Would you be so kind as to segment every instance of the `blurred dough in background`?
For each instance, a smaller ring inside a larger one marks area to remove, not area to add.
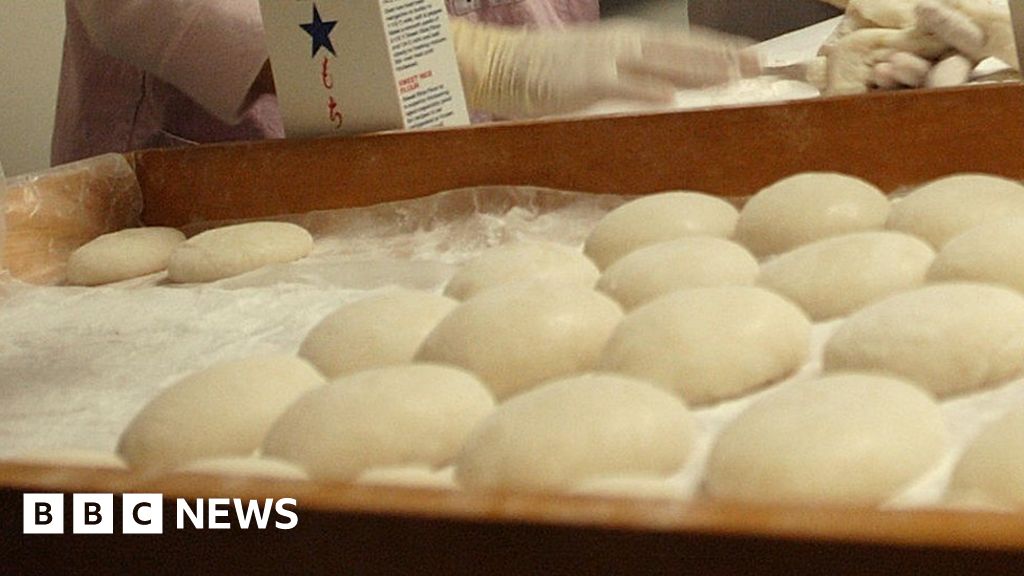
[[[305,257],[312,251],[313,239],[309,232],[297,225],[284,222],[251,222],[226,226],[201,232],[178,245],[172,252],[168,266],[168,281],[181,283],[209,282],[238,275],[270,264],[290,262]]]
[[[185,235],[177,229],[164,227],[143,227],[126,229],[100,236],[76,249],[69,257],[66,272],[68,285],[94,286],[125,280],[165,270],[174,249],[185,240]]]

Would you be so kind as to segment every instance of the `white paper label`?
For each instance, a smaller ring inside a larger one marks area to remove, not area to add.
[[[443,0],[261,0],[261,7],[278,97],[287,136],[302,136],[355,133],[398,129],[461,125],[469,122]]]

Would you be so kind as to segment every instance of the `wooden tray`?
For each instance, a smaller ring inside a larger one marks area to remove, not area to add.
[[[103,571],[146,572],[257,572],[438,574],[459,573],[515,574],[534,573],[854,574],[898,571],[929,574],[1024,573],[1024,515],[851,509],[771,508],[522,494],[478,494],[199,477],[156,480],[94,470],[0,465],[0,508],[4,513],[0,566],[12,573],[84,566]],[[523,184],[582,191],[636,193],[685,188],[725,195],[746,195],[784,176],[805,170],[834,170],[861,176],[890,191],[958,171],[981,171],[1024,180],[1024,87],[1014,84],[823,99],[784,104],[662,114],[506,124],[424,132],[383,134],[349,138],[248,143],[130,153],[144,201],[142,217],[147,224],[176,226],[200,221],[260,217],[412,198],[447,189],[485,184]],[[165,530],[164,536],[22,536],[19,524],[24,492],[159,492],[168,497],[295,497],[300,503],[300,523],[296,530]]]
[[[791,103],[633,116],[486,125],[472,128],[382,134],[342,139],[270,141],[170,150],[142,151],[133,158],[145,199],[143,218],[148,224],[177,226],[196,221],[256,217],[367,205],[384,201],[414,198],[447,189],[490,184],[529,185],[579,191],[633,194],[683,188],[730,196],[748,195],[785,176],[806,170],[833,170],[861,176],[888,191],[958,171],[980,171],[1024,179],[1024,86],[1016,83],[932,91],[908,91],[800,101]]]

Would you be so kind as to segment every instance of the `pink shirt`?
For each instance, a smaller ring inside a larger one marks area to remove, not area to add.
[[[283,129],[275,95],[264,94],[242,110],[251,86],[267,57],[257,0],[66,0],[66,31],[51,156],[54,165],[108,152],[221,141],[283,137]],[[445,0],[450,13],[476,21],[507,25],[560,26],[568,22],[597,20],[599,0]]]

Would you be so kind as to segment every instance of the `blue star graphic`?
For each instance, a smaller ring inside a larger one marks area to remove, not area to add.
[[[312,53],[311,57],[315,57],[319,49],[322,47],[328,50],[331,54],[337,56],[330,37],[330,34],[338,21],[323,21],[318,11],[316,4],[314,2],[313,9],[313,18],[312,22],[305,24],[300,24],[301,28],[312,37]]]

